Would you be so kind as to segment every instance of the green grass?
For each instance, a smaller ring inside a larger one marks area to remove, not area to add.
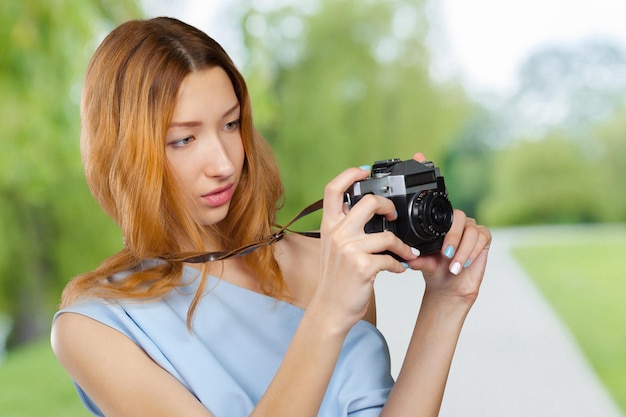
[[[4,362],[0,364],[0,416],[5,417],[49,417],[53,416],[74,417],[86,417],[90,415],[79,400],[72,383],[69,377],[53,355],[47,339],[34,344],[9,352]]]
[[[573,233],[569,231],[559,234],[559,229],[553,229],[549,236],[529,240],[527,244],[513,248],[513,254],[523,266],[569,328],[598,375],[622,410],[626,410],[626,229],[620,225],[610,228],[583,228]]]

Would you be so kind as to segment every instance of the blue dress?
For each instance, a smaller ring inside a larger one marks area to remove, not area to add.
[[[55,316],[68,312],[81,314],[105,324],[123,333],[138,345],[157,363],[181,382],[216,417],[243,417],[249,415],[272,381],[303,315],[303,310],[293,305],[237,286],[214,277],[209,277],[205,293],[194,313],[192,331],[188,329],[186,323],[188,309],[198,286],[200,272],[185,266],[182,279],[187,285],[173,290],[161,300],[148,302],[124,301],[107,301],[91,298],[82,300],[58,312]],[[319,412],[323,417],[344,416],[365,417],[378,416],[394,382],[391,376],[389,353],[385,339],[373,325],[363,321],[356,324],[348,334]],[[76,384],[79,395],[86,407],[95,415],[104,416],[86,393]]]

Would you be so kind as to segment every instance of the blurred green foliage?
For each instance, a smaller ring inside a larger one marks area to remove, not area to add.
[[[83,178],[78,147],[79,125],[78,106],[82,76],[98,39],[117,22],[139,13],[133,2],[95,1],[50,1],[24,0],[0,2],[0,123],[2,134],[2,149],[0,157],[0,312],[8,313],[15,320],[11,343],[18,344],[41,335],[46,329],[63,284],[73,275],[96,266],[105,253],[110,250],[116,231],[92,201]]]
[[[48,340],[41,340],[36,343],[10,351],[5,362],[1,363],[0,382],[0,408],[2,417],[47,417],[51,416],[74,417],[86,417],[91,415],[82,404],[69,376],[54,356],[49,344]]]
[[[325,184],[345,168],[394,157],[409,159],[417,151],[423,152],[430,160],[441,161],[471,104],[459,84],[436,84],[430,77],[431,55],[425,43],[429,28],[424,1],[407,0],[364,2],[357,0],[332,1],[325,0],[312,12],[296,5],[277,8],[269,13],[256,10],[252,1],[243,20],[248,57],[245,71],[248,75],[258,127],[275,149],[283,174],[287,199],[282,219],[286,221],[307,204],[322,197]]]
[[[624,192],[626,181],[624,166],[626,159],[626,126],[623,110],[612,118],[596,125],[588,138],[580,142],[574,140],[560,131],[554,131],[541,138],[519,140],[503,149],[490,153],[492,175],[486,183],[488,193],[479,205],[479,216],[485,219],[492,225],[503,226],[537,224],[566,223],[626,222],[626,198]]]
[[[482,125],[483,143],[491,146],[483,147],[483,156],[487,150],[489,177],[476,214],[486,223],[499,226],[558,223],[605,222],[626,222],[626,172],[623,167],[626,157],[626,46],[604,40],[592,39],[574,45],[550,46],[531,55],[520,70],[519,87],[516,93],[495,103]]]
[[[553,136],[540,141],[521,141],[494,155],[493,163],[495,175],[491,183],[491,194],[481,203],[482,215],[494,224],[503,225],[509,224],[568,223],[598,221],[601,214],[595,205],[598,195],[589,192],[599,180],[591,174],[590,163],[583,158],[582,152],[571,144],[566,137]],[[568,173],[567,178],[563,177],[562,173]]]

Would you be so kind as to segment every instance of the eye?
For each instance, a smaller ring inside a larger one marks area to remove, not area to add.
[[[231,131],[237,130],[240,126],[240,119],[238,119],[233,121],[232,121],[225,124],[224,126],[224,130]]]
[[[192,143],[195,139],[193,136],[188,137],[170,142],[170,145],[174,147],[183,147],[187,146]]]

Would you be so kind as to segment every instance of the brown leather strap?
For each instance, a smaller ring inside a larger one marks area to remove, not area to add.
[[[275,233],[257,242],[251,243],[230,251],[221,251],[195,254],[191,255],[187,254],[180,254],[164,255],[159,258],[169,261],[174,261],[192,263],[202,263],[222,260],[229,258],[243,256],[253,251],[262,246],[271,245],[276,242],[281,240],[286,232],[290,232],[300,234],[309,237],[319,238],[321,233],[312,231],[306,232],[291,231],[288,227],[303,217],[323,208],[323,200],[319,200],[304,209],[284,226],[283,226]]]

